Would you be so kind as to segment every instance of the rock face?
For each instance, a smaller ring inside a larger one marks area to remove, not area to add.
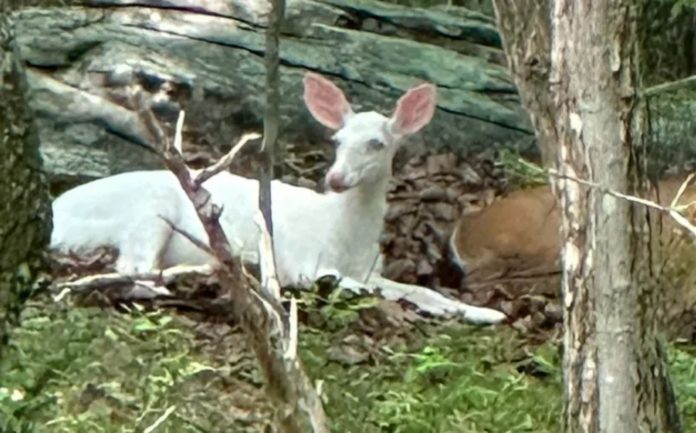
[[[159,118],[172,125],[180,108],[186,110],[185,144],[192,159],[197,150],[219,155],[243,132],[262,127],[264,70],[263,63],[265,16],[269,6],[265,1],[175,0],[89,0],[86,6],[23,9],[15,14],[19,47],[28,66],[32,103],[38,122],[46,168],[54,181],[72,181],[78,178],[103,176],[126,170],[158,166],[157,160],[148,148],[147,136],[130,101],[135,88],[145,89]],[[535,154],[531,125],[505,67],[498,34],[491,17],[464,9],[439,10],[406,8],[371,1],[351,2],[344,0],[289,0],[281,45],[282,142],[298,145],[325,146],[329,132],[312,120],[302,104],[302,73],[309,69],[329,76],[355,100],[357,110],[374,109],[387,114],[400,94],[423,79],[435,83],[439,90],[439,105],[433,123],[411,141],[410,150],[452,151],[461,156],[520,143],[523,154]]]

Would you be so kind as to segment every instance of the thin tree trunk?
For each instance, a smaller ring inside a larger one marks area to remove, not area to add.
[[[566,432],[677,432],[681,430],[657,329],[657,291],[653,289],[646,246],[633,221],[645,221],[646,211],[565,178],[558,181],[563,210],[564,316],[564,376],[566,404],[563,421]],[[628,0],[556,0],[549,9],[530,1],[494,0],[499,24],[513,71],[527,108],[532,111],[542,149],[556,148],[559,172],[566,177],[586,179],[616,191],[634,194],[640,192],[642,172],[642,106],[638,100],[638,40],[636,23],[640,12],[637,4]],[[536,52],[548,49],[548,54]]]
[[[270,183],[274,175],[274,157],[279,153],[277,148],[279,124],[279,113],[278,108],[280,104],[279,83],[279,37],[285,9],[285,0],[271,0],[272,7],[268,19],[268,27],[266,31],[266,50],[265,54],[266,72],[266,100],[264,118],[263,148],[261,156],[262,163],[259,176],[260,182],[259,205],[271,238],[273,238],[273,229],[271,209],[272,201]],[[282,154],[277,156],[282,158]]]
[[[42,164],[38,148],[38,139],[25,99],[26,86],[24,73],[17,50],[7,4],[3,1],[0,5],[0,171],[0,257],[0,355],[8,340],[11,328],[18,320],[23,301],[29,296],[38,272],[43,265],[43,251],[49,239],[51,227],[50,208],[47,188],[41,168]]]

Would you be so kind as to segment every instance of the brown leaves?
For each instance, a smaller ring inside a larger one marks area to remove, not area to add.
[[[504,182],[482,162],[467,163],[451,153],[412,158],[395,175],[394,183],[388,197],[389,209],[385,218],[385,232],[381,246],[385,255],[384,276],[402,282],[415,284],[438,285],[453,279],[451,275],[442,275],[448,269],[448,239],[454,224],[463,211],[483,206],[501,192]]]
[[[381,245],[385,256],[383,275],[401,282],[438,287],[453,296],[471,304],[498,309],[510,317],[513,327],[525,334],[541,339],[556,331],[562,319],[557,297],[560,284],[558,275],[512,280],[499,279],[488,283],[467,286],[462,273],[451,261],[449,249],[449,238],[456,222],[464,214],[478,211],[491,204],[506,187],[505,174],[490,161],[483,159],[465,161],[451,153],[414,158],[395,174],[395,181],[388,197],[389,210],[385,218],[385,231]]]

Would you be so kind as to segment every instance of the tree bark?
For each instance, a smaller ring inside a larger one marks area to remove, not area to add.
[[[7,343],[12,326],[17,323],[23,302],[30,294],[38,272],[43,264],[43,251],[49,239],[51,227],[49,197],[42,169],[38,138],[25,99],[26,86],[24,73],[15,41],[7,3],[3,1],[0,5],[0,102],[0,173],[0,270],[0,354]]]
[[[640,6],[628,0],[558,0],[543,7],[533,2],[494,0],[496,14],[516,81],[526,106],[532,113],[542,149],[555,149],[560,177],[556,183],[563,210],[563,238],[564,357],[565,407],[563,421],[566,432],[679,432],[681,428],[656,326],[657,290],[653,290],[645,240],[639,233],[638,221],[645,221],[646,211],[593,189],[583,187],[571,178],[588,180],[615,191],[632,194],[641,193],[643,138],[641,128],[643,110],[638,97],[639,81],[637,20]]]
[[[548,110],[552,107],[550,89],[548,85],[551,60],[550,56],[551,40],[550,15],[551,0],[494,0],[494,5],[502,44],[508,58],[508,66],[512,73],[513,79],[520,92],[520,97],[523,107],[529,112],[534,128],[544,167],[549,168],[556,165],[558,147],[552,113]]]

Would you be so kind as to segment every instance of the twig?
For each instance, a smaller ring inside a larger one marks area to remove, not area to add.
[[[680,187],[676,195],[672,201],[670,205],[671,208],[675,208],[679,200],[683,194],[686,188],[691,181],[696,175],[696,173],[691,173],[680,186]]]
[[[166,409],[166,411],[151,425],[145,429],[144,428],[143,433],[151,433],[155,431],[174,411],[176,408],[175,404]]]
[[[210,265],[192,266],[179,265],[165,269],[160,272],[127,275],[119,273],[108,273],[92,275],[75,280],[56,284],[56,287],[61,290],[67,290],[78,293],[109,285],[133,283],[137,281],[158,281],[167,284],[183,276],[197,275],[204,276],[208,276],[213,273],[213,269]]]
[[[249,141],[257,139],[261,137],[261,135],[257,133],[247,133],[242,136],[229,152],[214,164],[200,171],[196,176],[194,181],[197,188],[214,175],[227,168],[232,162],[238,153]]]
[[[169,225],[172,230],[182,235],[195,246],[204,252],[208,254],[213,257],[215,257],[214,253],[207,244],[193,236],[193,235],[182,229],[178,227],[172,222],[167,218],[161,215],[158,215],[163,221]]]
[[[617,192],[602,186],[599,184],[568,175],[559,174],[554,168],[547,171],[553,176],[562,179],[570,180],[575,182],[581,184],[597,189],[606,194],[661,211],[668,214],[681,226],[691,233],[691,234],[696,239],[696,226],[692,225],[684,216],[680,214],[678,208],[663,206],[655,202],[634,196]],[[680,191],[684,189],[687,182],[681,185]]]
[[[678,80],[660,84],[643,90],[642,95],[647,97],[654,96],[660,93],[668,92],[674,90],[690,85],[696,84],[696,74],[688,77]]]
[[[286,360],[294,360],[297,358],[298,336],[298,314],[297,299],[293,297],[290,301],[289,324],[287,336],[286,350],[284,356]]]
[[[143,93],[136,93],[133,98],[133,102],[138,109],[138,114],[144,121],[144,125],[148,132],[154,136],[150,138],[154,140],[154,150],[160,153],[162,148],[167,152],[170,148],[170,143],[156,119],[153,112],[150,110],[145,108],[146,106],[144,99]],[[183,126],[183,119],[182,121],[181,120]]]
[[[261,289],[267,291],[268,296],[280,301],[281,297],[281,288],[277,276],[273,254],[272,240],[263,216],[260,211],[255,214],[254,221],[257,225],[261,233],[258,246],[259,252],[259,260],[261,276]]]
[[[376,266],[380,258],[381,251],[377,251],[377,252],[367,273],[364,278],[363,283],[367,283],[369,281],[370,277],[375,269]]]
[[[177,122],[175,132],[175,136],[173,142],[173,146],[174,150],[180,154],[183,154],[182,145],[182,133],[185,117],[185,113],[182,109],[177,119]],[[168,151],[171,149],[165,149]]]
[[[604,187],[599,184],[568,175],[560,174],[556,169],[550,169],[546,170],[528,162],[520,159],[521,163],[528,166],[531,169],[540,172],[546,172],[550,175],[560,179],[570,180],[599,190],[609,195],[646,206],[668,214],[678,224],[688,231],[696,239],[696,226],[690,223],[689,220],[680,214],[680,210],[687,208],[696,202],[696,200],[684,205],[676,206],[676,204],[683,194],[687,186],[696,175],[696,173],[691,173],[680,186],[677,194],[672,201],[669,207],[663,206],[653,201],[617,192]]]

